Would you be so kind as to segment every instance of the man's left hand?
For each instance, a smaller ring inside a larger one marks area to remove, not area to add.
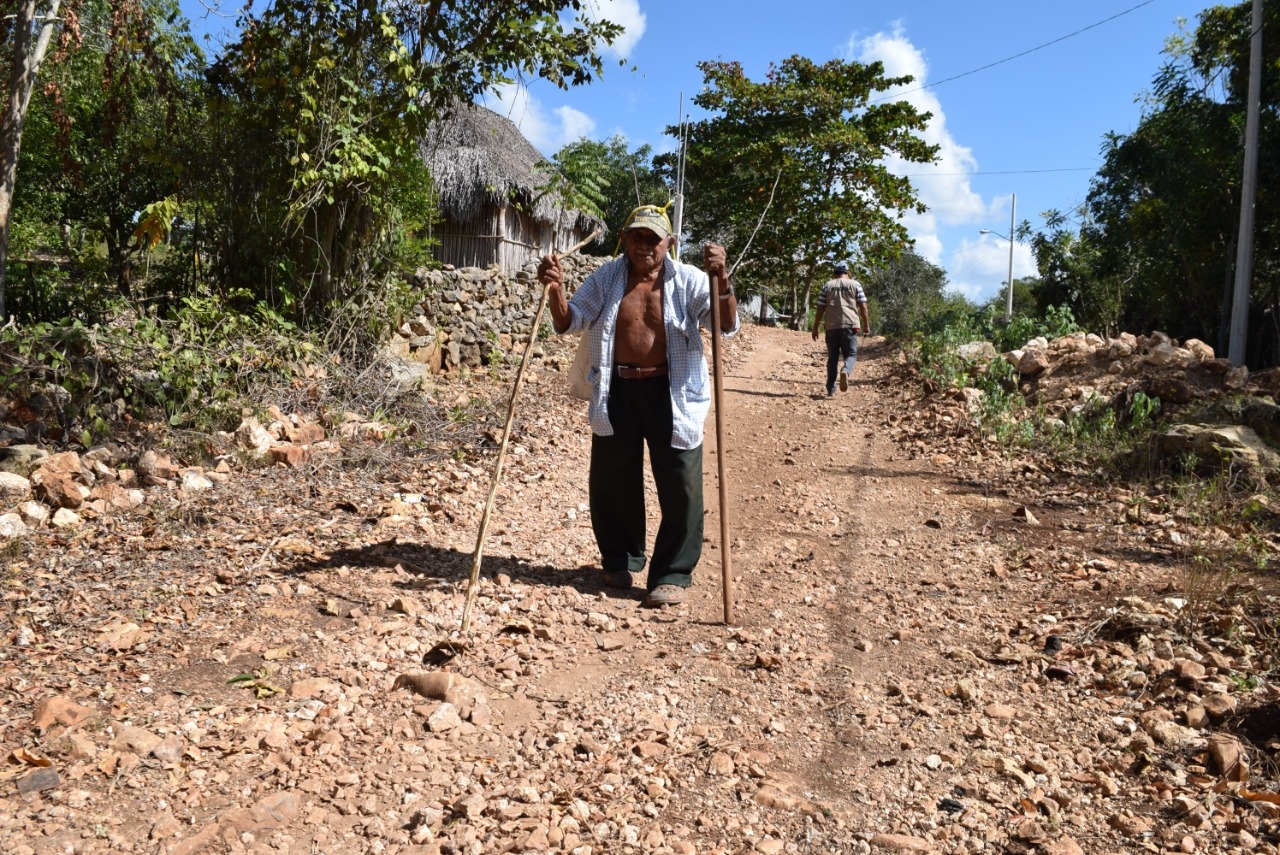
[[[704,254],[704,269],[709,277],[718,278],[723,286],[727,287],[726,253],[724,247],[714,244],[708,243],[703,246]]]

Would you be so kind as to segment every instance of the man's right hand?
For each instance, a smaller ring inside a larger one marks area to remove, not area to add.
[[[563,289],[562,282],[562,272],[558,256],[553,254],[542,257],[538,267],[538,279],[548,290],[549,296],[553,297],[558,293],[562,293]]]
[[[537,272],[540,283],[546,288],[547,302],[552,316],[553,326],[557,333],[562,333],[570,326],[571,314],[562,283],[562,272],[559,257],[553,254],[544,256],[539,263]]]

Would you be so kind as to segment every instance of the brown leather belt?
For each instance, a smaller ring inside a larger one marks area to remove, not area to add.
[[[620,364],[615,366],[615,371],[618,377],[625,379],[647,379],[668,376],[668,365],[652,366],[633,366]]]

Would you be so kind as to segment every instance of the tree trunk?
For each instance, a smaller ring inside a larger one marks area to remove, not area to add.
[[[5,318],[5,273],[7,262],[9,223],[24,121],[38,71],[48,47],[61,0],[47,0],[47,7],[41,18],[37,31],[32,31],[36,21],[36,0],[19,0],[14,26],[13,58],[9,78],[8,96],[3,105],[3,113],[0,117],[0,319]]]
[[[121,296],[127,298],[131,296],[132,253],[129,244],[131,232],[127,224],[115,215],[109,215],[105,237],[108,254],[108,266],[116,279],[117,289]]]

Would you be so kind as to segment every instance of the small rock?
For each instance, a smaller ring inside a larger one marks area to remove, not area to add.
[[[32,723],[37,728],[43,730],[56,723],[71,727],[84,722],[94,715],[94,710],[80,705],[67,698],[55,696],[41,701],[36,707]]]
[[[58,787],[61,783],[61,779],[57,770],[52,767],[40,767],[18,779],[16,783],[18,792],[23,795],[41,792]]]
[[[212,481],[202,472],[195,470],[186,470],[182,476],[182,489],[192,492],[198,492],[210,490],[214,486]]]
[[[707,770],[709,774],[726,777],[733,774],[735,768],[735,764],[730,756],[723,752],[715,752],[709,760]]]
[[[118,722],[111,725],[115,736],[110,745],[115,751],[131,752],[140,756],[147,756],[161,743],[162,738],[144,729]]]
[[[1227,734],[1215,734],[1209,738],[1209,755],[1215,770],[1224,777],[1231,781],[1244,781],[1248,779],[1248,766],[1244,759],[1240,743],[1234,737]]]
[[[67,508],[59,508],[53,515],[51,523],[56,527],[64,529],[77,528],[82,524],[82,519],[76,512]]]
[[[316,698],[337,693],[340,689],[333,681],[323,678],[311,678],[295,681],[290,685],[288,694],[291,699],[301,699]]]
[[[181,760],[184,749],[183,740],[175,734],[169,734],[160,741],[151,751],[152,755],[163,763],[174,764]]]
[[[1027,818],[1018,823],[1013,832],[1013,837],[1026,843],[1034,844],[1039,843],[1045,840],[1047,835],[1042,825],[1035,819]]]
[[[447,702],[442,702],[427,718],[427,728],[434,733],[447,732],[460,726],[462,722],[456,706]]]
[[[934,847],[929,841],[918,837],[896,834],[875,834],[870,841],[871,845],[898,852],[914,852],[925,853],[933,851]]]
[[[1203,703],[1204,710],[1213,721],[1218,722],[1222,721],[1235,712],[1237,705],[1236,697],[1223,693],[1215,693],[1204,698]]]
[[[1137,837],[1150,831],[1152,827],[1150,821],[1143,817],[1124,814],[1115,814],[1108,818],[1108,824],[1119,832],[1129,837]]]

